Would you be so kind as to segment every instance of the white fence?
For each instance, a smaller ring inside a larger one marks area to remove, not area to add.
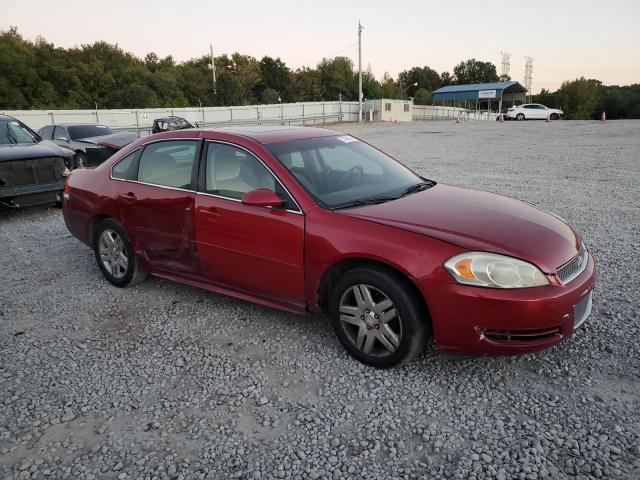
[[[498,113],[484,111],[474,110],[457,107],[422,105],[413,105],[413,120],[435,120],[457,118],[461,120],[495,120]]]
[[[221,107],[134,109],[100,110],[21,110],[0,112],[14,117],[36,130],[53,123],[99,123],[117,129],[129,129],[148,132],[155,118],[172,115],[183,117],[192,123],[209,125],[254,124],[268,123],[275,124],[307,125],[343,121],[358,121],[358,102],[335,102],[318,102]]]

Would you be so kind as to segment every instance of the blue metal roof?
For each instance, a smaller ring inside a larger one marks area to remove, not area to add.
[[[449,85],[436,90],[432,94],[434,101],[461,100],[479,99],[478,92],[482,90],[496,90],[496,99],[502,98],[504,90],[515,93],[523,93],[527,90],[517,81],[504,81],[498,82],[458,85]]]

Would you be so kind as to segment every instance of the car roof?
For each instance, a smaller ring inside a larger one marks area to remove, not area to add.
[[[243,126],[212,128],[199,128],[193,129],[203,132],[206,137],[206,133],[223,133],[241,136],[255,141],[262,144],[271,144],[303,139],[344,135],[344,133],[330,129],[298,126],[282,126],[278,125],[272,126]]]
[[[2,114],[0,114],[0,120],[17,120],[17,119],[8,115]]]

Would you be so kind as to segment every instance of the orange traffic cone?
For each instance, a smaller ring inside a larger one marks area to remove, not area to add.
[[[499,117],[499,122],[502,123],[504,122],[504,119],[503,114],[500,114]]]
[[[601,122],[605,122],[606,120],[606,114],[603,110],[601,117]]]
[[[460,121],[459,114],[456,118],[456,123],[460,123]]]
[[[550,117],[551,116],[547,115],[545,120],[546,122],[550,122]]]

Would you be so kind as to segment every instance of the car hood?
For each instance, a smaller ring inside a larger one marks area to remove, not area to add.
[[[498,253],[520,258],[535,264],[546,273],[552,273],[578,253],[580,240],[571,227],[559,217],[527,203],[489,192],[440,184],[429,189],[385,203],[341,210],[337,213],[399,228],[439,239],[466,249]]]
[[[90,137],[75,140],[76,142],[94,144],[96,145],[101,144],[105,144],[116,147],[119,149],[138,139],[137,134],[132,132],[118,132],[106,135]]]
[[[74,155],[69,151],[60,147],[53,142],[45,140],[34,144],[18,144],[4,145],[0,146],[0,161],[6,161],[23,160],[46,157],[50,157],[54,156],[59,157],[68,157]]]

